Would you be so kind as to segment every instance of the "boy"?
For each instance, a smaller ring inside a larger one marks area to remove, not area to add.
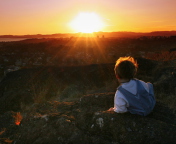
[[[151,83],[146,83],[140,80],[134,79],[134,77],[137,71],[137,62],[131,57],[120,57],[117,61],[114,69],[115,71],[116,78],[117,78],[120,84],[120,85],[117,89],[114,99],[114,107],[109,109],[108,111],[114,111],[118,113],[122,113],[129,112],[133,114],[136,114],[144,116],[148,115],[153,109],[156,103],[154,95],[153,86]]]

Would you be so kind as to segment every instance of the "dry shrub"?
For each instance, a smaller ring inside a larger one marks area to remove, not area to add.
[[[3,128],[1,132],[0,130],[0,135],[2,135],[6,130],[6,128]]]
[[[45,83],[45,85],[38,86],[36,85],[32,85],[31,89],[32,87],[32,90],[34,103],[41,103],[45,101],[46,100],[46,96],[48,92],[49,88],[49,85],[48,87]]]
[[[7,139],[9,138],[0,138],[0,144],[10,144],[14,141],[9,139]]]
[[[18,112],[13,115],[13,116],[15,120],[15,124],[18,125],[20,125],[22,118],[23,118],[20,112]]]

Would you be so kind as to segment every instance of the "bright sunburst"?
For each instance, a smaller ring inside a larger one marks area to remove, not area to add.
[[[78,32],[89,33],[96,32],[102,30],[102,29],[104,26],[104,24],[99,15],[95,13],[83,12],[81,13],[79,13],[73,20],[70,24],[70,25],[74,30]]]

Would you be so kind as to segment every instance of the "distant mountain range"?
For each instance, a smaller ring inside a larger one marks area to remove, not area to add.
[[[77,37],[87,37],[94,36],[99,38],[106,37],[134,37],[151,36],[176,36],[176,31],[156,31],[147,33],[137,32],[127,32],[123,31],[125,32],[94,32],[93,34],[79,33],[62,33],[54,34],[50,34],[42,35],[44,34],[28,35],[0,35],[0,38],[60,38]]]

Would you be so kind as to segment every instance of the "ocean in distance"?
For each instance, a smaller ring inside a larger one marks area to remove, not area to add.
[[[8,42],[15,41],[19,41],[27,39],[30,39],[28,38],[0,38],[0,42]]]

